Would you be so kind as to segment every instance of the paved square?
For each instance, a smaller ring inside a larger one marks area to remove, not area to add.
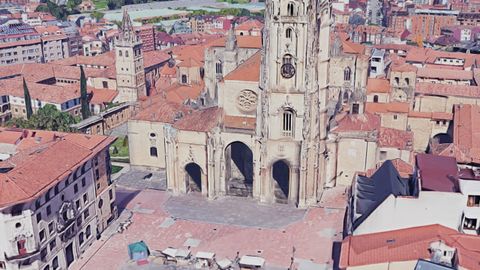
[[[118,201],[120,209],[125,208],[119,219],[123,224],[130,219],[131,223],[122,233],[117,233],[118,221],[108,228],[110,233],[103,235],[101,240],[96,242],[83,254],[83,258],[75,262],[70,268],[75,269],[103,269],[107,270],[130,269],[174,269],[152,265],[147,267],[127,266],[128,258],[127,245],[133,242],[144,240],[152,251],[164,249],[168,247],[185,248],[183,244],[190,243],[193,255],[198,251],[214,252],[218,260],[225,258],[233,259],[238,252],[242,255],[259,255],[264,258],[269,269],[286,270],[290,264],[292,255],[302,269],[332,269],[332,242],[341,240],[342,224],[344,212],[344,204],[331,204],[329,209],[321,207],[301,210],[285,205],[260,205],[250,199],[228,198],[212,201],[196,196],[186,196],[172,197],[168,192],[156,190],[134,190],[118,188]]]

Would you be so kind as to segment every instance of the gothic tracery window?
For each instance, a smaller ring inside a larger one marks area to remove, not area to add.
[[[216,74],[223,74],[223,67],[221,62],[217,62],[216,65]]]

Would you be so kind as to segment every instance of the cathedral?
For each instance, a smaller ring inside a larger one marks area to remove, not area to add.
[[[204,53],[204,88],[194,109],[190,104],[177,104],[161,97],[155,97],[128,123],[131,166],[165,170],[168,190],[175,194],[197,192],[211,199],[227,196],[249,197],[264,203],[284,203],[303,208],[317,204],[325,187],[330,186],[327,179],[328,153],[326,146],[328,119],[328,86],[330,14],[330,0],[266,0],[265,26],[261,37],[235,35],[233,28],[225,38],[208,45]],[[180,66],[177,70],[180,84],[188,82],[189,72],[182,73]]]

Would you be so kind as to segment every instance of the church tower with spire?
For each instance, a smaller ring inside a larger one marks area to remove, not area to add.
[[[144,64],[142,48],[142,42],[135,32],[130,18],[127,12],[127,9],[124,8],[122,24],[119,35],[116,41],[115,47],[116,67],[116,76],[118,96],[117,96],[116,101],[123,102],[136,102],[140,96],[146,96],[145,77]]]

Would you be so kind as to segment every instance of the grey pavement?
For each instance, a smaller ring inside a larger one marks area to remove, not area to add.
[[[292,223],[302,220],[305,216],[306,210],[296,208],[290,205],[283,205],[279,204],[267,205],[260,204],[250,198],[232,197],[226,197],[215,200],[208,200],[196,194],[191,194],[173,197],[170,197],[166,203],[165,208],[173,218],[180,219],[202,221],[210,223],[235,225],[248,227],[271,228],[282,228]]]
[[[131,170],[123,174],[116,179],[115,182],[117,186],[140,190],[146,189],[165,190],[167,189],[166,182],[166,175],[164,171],[146,171],[131,169]]]

